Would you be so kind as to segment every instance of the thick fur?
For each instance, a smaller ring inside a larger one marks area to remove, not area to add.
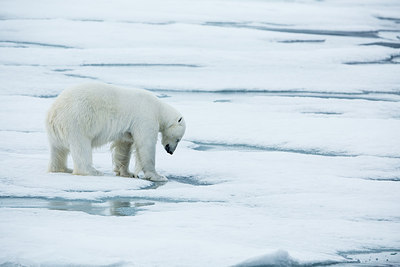
[[[57,98],[47,114],[46,125],[51,153],[49,167],[49,172],[71,172],[77,175],[103,175],[93,167],[92,158],[92,149],[103,145],[112,141],[114,171],[121,176],[137,177],[142,170],[145,178],[154,181],[163,181],[167,179],[163,176],[158,174],[155,169],[155,153],[158,131],[162,133],[162,143],[167,152],[172,154],[185,132],[185,122],[180,113],[168,104],[164,103],[148,91],[139,89],[125,89],[105,84],[86,84],[64,90]],[[134,173],[129,173],[129,164],[132,151],[135,151],[135,158],[136,164]],[[71,153],[74,165],[73,171],[67,168],[67,155]]]

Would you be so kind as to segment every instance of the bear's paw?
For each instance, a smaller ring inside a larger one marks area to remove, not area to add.
[[[165,177],[165,176],[157,174],[158,173],[146,173],[144,179],[149,180],[155,182],[165,182],[169,180]]]

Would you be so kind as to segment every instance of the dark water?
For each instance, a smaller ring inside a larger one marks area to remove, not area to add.
[[[303,34],[318,35],[337,36],[348,37],[371,38],[379,38],[378,33],[380,31],[344,31],[334,30],[300,29],[285,28],[265,26],[254,25],[250,23],[226,22],[221,22],[207,22],[202,25],[220,27],[241,28],[257,30],[266,31],[283,32],[288,33]]]
[[[193,148],[194,150],[201,151],[217,150],[224,151],[234,150],[235,151],[258,151],[267,152],[265,151],[274,152],[284,152],[300,154],[311,155],[323,156],[332,157],[356,157],[357,155],[350,154],[342,152],[325,151],[321,151],[316,149],[292,149],[280,147],[268,146],[262,146],[243,144],[232,144],[212,142],[207,142],[191,141],[198,146]]]

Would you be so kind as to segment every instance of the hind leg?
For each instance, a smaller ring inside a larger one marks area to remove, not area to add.
[[[133,142],[120,140],[116,140],[112,145],[113,154],[114,172],[115,170],[117,176],[130,177],[136,177],[133,173],[129,172],[129,165],[130,161]]]
[[[50,160],[48,168],[49,173],[50,172],[61,172],[72,173],[72,170],[67,168],[67,157],[69,153],[68,149],[64,147],[58,147],[52,144],[51,145],[51,151]]]
[[[92,175],[96,176],[103,175],[102,173],[94,168],[92,164],[92,151],[91,140],[81,137],[71,142],[70,149],[72,157],[74,163],[74,167],[73,174],[76,175]]]

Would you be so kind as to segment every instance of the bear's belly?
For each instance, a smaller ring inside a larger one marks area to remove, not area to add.
[[[91,143],[92,145],[92,147],[99,147],[111,142],[118,140],[126,142],[133,142],[133,138],[131,134],[132,133],[127,132],[111,134],[107,134],[104,130],[104,132],[97,135],[93,138]]]

